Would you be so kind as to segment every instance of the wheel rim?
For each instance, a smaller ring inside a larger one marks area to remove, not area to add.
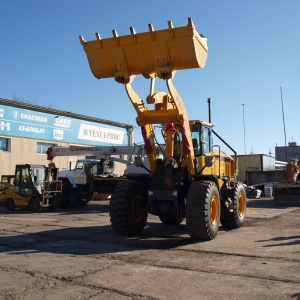
[[[238,201],[238,213],[241,218],[244,215],[245,211],[245,198],[244,194],[240,193],[242,194],[239,194]]]
[[[133,218],[134,218],[136,222],[141,222],[143,219],[144,215],[142,214],[141,213],[142,198],[141,196],[137,196],[133,199],[132,206],[132,212]]]
[[[213,226],[216,225],[216,224],[218,220],[218,215],[219,209],[218,204],[218,200],[216,196],[213,196],[211,200],[210,207],[210,219],[211,223]]]

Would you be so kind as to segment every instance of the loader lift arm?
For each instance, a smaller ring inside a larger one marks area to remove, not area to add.
[[[188,168],[189,177],[191,178],[195,175],[193,146],[191,142],[188,116],[183,102],[172,81],[177,70],[204,67],[206,62],[208,49],[205,37],[197,32],[191,18],[188,18],[188,26],[174,28],[171,21],[168,21],[168,29],[155,31],[149,23],[149,32],[137,34],[131,26],[131,35],[119,37],[114,29],[112,38],[101,40],[99,33],[96,34],[97,41],[86,42],[81,35],[80,40],[87,55],[93,75],[98,79],[110,77],[114,77],[116,81],[124,85],[129,98],[137,113],[136,123],[141,127],[146,153],[148,157],[151,173],[154,174],[158,157],[155,146],[153,124],[164,124],[166,130],[165,135],[165,142],[166,146],[165,153],[165,164],[170,166],[174,152],[174,134],[178,129],[182,136],[183,148]],[[150,93],[146,100],[147,104],[154,104],[154,109],[150,110],[133,89],[131,84],[137,74],[142,74],[146,79],[150,79]],[[165,81],[170,94],[163,92],[154,93],[154,84],[157,77]],[[134,54],[137,59],[132,59]]]

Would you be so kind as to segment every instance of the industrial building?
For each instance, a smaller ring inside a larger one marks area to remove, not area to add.
[[[280,161],[284,161],[287,162],[292,159],[300,159],[300,146],[298,146],[296,142],[289,142],[288,146],[283,146],[275,147],[275,152],[276,160]]]
[[[131,125],[106,120],[39,106],[0,98],[0,176],[5,175],[14,174],[16,164],[23,164],[27,163],[31,164],[48,165],[46,151],[51,146],[100,146],[123,145],[133,145],[133,126]],[[69,168],[69,163],[83,157],[55,157],[55,164],[60,170]],[[121,173],[124,166],[120,164],[116,164],[116,174]]]
[[[238,155],[238,167],[239,171],[238,176],[238,180],[249,185],[255,185],[267,182],[277,182],[282,174],[282,170],[283,166],[282,165],[281,169],[276,168],[276,164],[275,157],[269,155],[261,154],[253,154],[249,155]]]

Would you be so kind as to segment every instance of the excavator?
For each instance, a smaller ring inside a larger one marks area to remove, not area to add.
[[[246,214],[246,196],[243,184],[237,181],[237,160],[235,151],[235,158],[221,151],[221,145],[213,145],[213,135],[217,135],[212,123],[200,120],[189,120],[184,103],[172,81],[177,71],[195,68],[205,68],[208,52],[207,40],[205,36],[198,33],[190,17],[187,26],[175,27],[169,20],[167,29],[155,30],[150,23],[148,32],[136,33],[133,27],[130,27],[130,35],[118,36],[116,29],[112,31],[114,37],[102,39],[97,32],[95,40],[87,41],[81,36],[79,38],[87,57],[91,71],[97,79],[114,78],[116,82],[122,84],[137,114],[136,121],[141,130],[149,165],[149,174],[140,178],[127,173],[127,179],[117,184],[110,199],[110,219],[113,230],[119,235],[128,236],[141,234],[147,222],[148,214],[156,215],[164,225],[180,225],[185,218],[188,235],[194,240],[211,240],[216,237],[221,223],[224,228],[238,228],[243,225]],[[150,82],[150,93],[143,101],[133,89],[132,83],[136,75],[141,75]],[[159,142],[155,133],[155,123],[160,125],[164,146],[163,155],[159,154],[155,145]],[[155,79],[164,80],[168,91],[155,91]],[[143,158],[138,156],[134,158],[136,166],[143,166]]]

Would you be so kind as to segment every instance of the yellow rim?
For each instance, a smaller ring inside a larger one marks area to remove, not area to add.
[[[243,193],[241,193],[240,195],[239,193],[238,202],[238,213],[241,218],[244,215],[245,211],[245,197]]]
[[[132,214],[136,222],[141,222],[144,216],[142,215],[137,214],[136,211],[136,203],[142,199],[141,196],[137,196],[133,199],[132,206]]]
[[[218,219],[219,211],[218,198],[215,196],[213,196],[211,200],[210,211],[210,219],[211,223],[213,226],[217,223]]]

